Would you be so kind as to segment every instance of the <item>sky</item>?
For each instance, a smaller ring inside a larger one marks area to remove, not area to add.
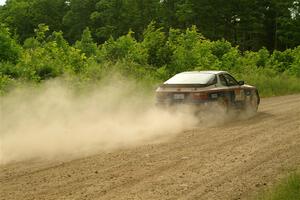
[[[0,0],[0,5],[4,5],[6,0]]]

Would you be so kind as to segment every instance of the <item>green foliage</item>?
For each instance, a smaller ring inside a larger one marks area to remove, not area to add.
[[[148,59],[147,63],[154,66],[159,67],[161,67],[169,63],[170,63],[171,59],[172,52],[171,51],[166,44],[167,40],[167,38],[165,34],[162,30],[162,28],[155,29],[155,23],[151,22],[146,29],[143,34],[143,36],[142,47],[146,49],[148,54]]]
[[[62,20],[68,9],[68,7],[65,0],[8,0],[0,11],[0,21],[3,22],[9,26],[11,30],[15,30],[19,37],[22,42],[26,39],[35,35],[34,31],[38,26],[38,25],[43,23],[48,25],[51,31],[58,31],[63,29],[62,24]]]
[[[102,57],[106,60],[113,61],[115,62],[123,59],[141,64],[146,64],[148,59],[148,55],[146,50],[142,47],[141,43],[138,43],[132,36],[132,32],[129,32],[126,36],[122,36],[116,40],[115,41],[112,37],[102,45],[101,44],[100,51],[101,57]]]
[[[196,27],[194,26],[190,29],[189,27],[184,33],[177,29],[171,29],[169,38],[167,43],[170,48],[173,52],[172,59],[171,57],[171,62],[168,66],[168,70],[173,74],[177,73],[181,71],[193,70],[194,68],[201,69],[199,68],[211,67],[213,64],[213,57],[209,49],[209,41],[205,41],[205,39],[202,34],[198,33]]]
[[[13,38],[11,38],[8,28],[7,28],[0,24],[0,62],[9,62],[16,63],[18,60],[21,53],[21,48],[16,42]]]
[[[234,47],[226,40],[211,41],[207,39],[193,26],[184,30],[171,28],[167,34],[153,22],[149,24],[145,30],[141,41],[136,40],[132,31],[127,34],[115,39],[111,38],[99,46],[94,42],[89,28],[84,29],[81,39],[72,46],[66,41],[62,31],[49,33],[48,25],[39,24],[34,36],[26,39],[22,49],[15,39],[11,38],[7,30],[2,31],[4,44],[10,44],[7,53],[0,62],[1,86],[2,91],[7,89],[11,82],[31,81],[38,82],[49,79],[59,77],[69,80],[76,85],[85,85],[82,83],[98,81],[115,73],[119,73],[126,77],[130,77],[148,86],[156,84],[179,72],[197,70],[226,70],[250,84],[256,85],[262,96],[268,96],[290,94],[300,92],[300,47],[283,51],[275,51],[271,54],[264,48],[256,52],[252,51],[241,52],[238,47]]]
[[[79,49],[89,57],[91,56],[95,56],[97,53],[97,44],[93,42],[93,40],[89,28],[86,28],[83,32],[82,36],[81,41],[77,41],[75,45],[75,47]]]
[[[37,37],[35,37],[37,41],[42,42],[45,40],[46,36],[46,34],[49,30],[49,26],[48,26],[44,24],[39,24],[37,29],[34,29],[35,35]]]
[[[23,48],[28,49],[34,49],[40,46],[40,42],[36,39],[32,37],[28,38],[24,41]]]
[[[61,32],[54,32],[46,41],[44,32],[48,29],[43,27],[40,31],[36,31],[36,37],[29,40],[33,41],[36,45],[25,49],[19,62],[17,66],[22,69],[23,77],[29,80],[33,80],[38,81],[56,77],[61,75],[64,73],[79,73],[85,65],[86,57],[77,49],[68,45],[68,44],[63,38]]]
[[[14,64],[6,62],[1,63],[0,61],[0,74],[7,77],[16,79],[21,77],[21,72],[19,68]]]
[[[8,77],[10,76],[4,75],[0,73],[0,95],[3,95],[9,91],[9,86],[13,84],[14,81],[12,81],[14,80]]]
[[[172,60],[168,67],[172,74],[177,73],[181,71],[194,70],[208,70],[219,69],[232,71],[232,69],[237,70],[237,63],[240,56],[239,49],[232,47],[230,43],[224,40],[216,41],[212,42],[204,38],[197,30],[195,26],[190,29],[188,28],[183,34],[179,30],[171,29],[170,34],[168,41],[169,48],[173,50]]]
[[[294,61],[293,51],[290,49],[287,50],[283,52],[278,51],[274,51],[272,55],[271,56],[270,60],[270,64],[277,72],[282,73],[285,71],[290,69],[291,65]]]
[[[269,52],[266,48],[263,48],[258,51],[258,56],[259,56],[257,61],[256,63],[258,67],[265,67],[267,64],[270,57],[270,53]]]
[[[223,38],[223,40],[219,40],[219,41],[212,42],[213,46],[212,44],[211,51],[213,55],[215,55],[218,59],[222,59],[222,57],[232,49],[232,48],[231,44],[227,41],[226,42]]]
[[[72,44],[79,40],[84,29],[89,26],[93,37],[97,43],[103,43],[111,37],[116,38],[126,34],[130,30],[134,30],[136,39],[141,39],[143,35],[144,30],[151,21],[155,21],[162,27],[164,31],[174,28],[185,29],[194,25],[200,28],[201,32],[207,38],[213,40],[218,40],[225,39],[235,46],[238,46],[241,51],[253,50],[257,51],[265,46],[269,51],[278,50],[284,50],[290,48],[294,48],[300,45],[300,5],[299,0],[270,0],[266,1],[240,0],[232,0],[224,4],[224,0],[216,0],[212,1],[202,0],[127,0],[71,0],[67,1],[63,0],[8,0],[4,6],[0,7],[0,21],[6,24],[18,35],[21,42],[35,35],[34,30],[38,25],[43,23],[48,25],[51,32],[56,31],[63,31],[68,42]]]
[[[288,74],[293,75],[299,78],[300,78],[300,46],[298,46],[298,47],[294,49],[293,53],[294,61],[291,65],[291,66],[288,70]]]
[[[245,80],[247,82],[245,83],[250,83],[256,86],[263,97],[274,96],[284,95],[298,93],[300,92],[300,82],[299,78],[289,76],[285,75],[274,75],[274,72],[271,70],[260,69],[253,73],[249,73],[241,74],[238,76],[241,80]]]
[[[295,173],[293,174],[292,174],[284,180],[278,185],[271,190],[266,192],[259,198],[257,199],[264,200],[299,200],[300,194],[300,175],[296,173]]]

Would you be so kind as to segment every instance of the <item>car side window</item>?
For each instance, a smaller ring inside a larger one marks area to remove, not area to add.
[[[224,77],[227,83],[227,86],[232,86],[239,85],[237,81],[230,75],[228,74],[224,74]]]
[[[223,74],[222,74],[220,75],[219,76],[220,82],[223,86],[227,86],[227,82]]]
[[[208,85],[212,85],[217,83],[217,76],[216,75],[208,81]]]

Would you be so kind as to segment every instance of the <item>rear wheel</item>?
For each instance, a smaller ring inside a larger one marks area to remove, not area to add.
[[[196,107],[195,111],[196,109],[196,115],[203,115],[204,112],[206,117],[207,116],[210,115],[215,117],[216,116],[222,116],[227,114],[229,110],[228,107],[228,100],[227,102],[225,98],[219,98],[215,101],[212,101],[207,103],[204,107],[202,106],[197,109]]]
[[[247,113],[252,114],[252,115],[257,113],[259,100],[259,97],[256,91],[255,93],[250,96],[250,99],[245,102],[245,109]]]
[[[227,114],[229,111],[229,103],[227,99],[228,98],[222,97],[220,97],[217,102],[217,109],[218,113],[226,115],[224,114]]]

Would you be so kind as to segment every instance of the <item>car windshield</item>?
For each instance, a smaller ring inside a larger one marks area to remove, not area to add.
[[[215,78],[215,76],[214,74],[206,73],[182,73],[174,76],[165,82],[165,84],[195,84],[208,85],[213,83]]]

